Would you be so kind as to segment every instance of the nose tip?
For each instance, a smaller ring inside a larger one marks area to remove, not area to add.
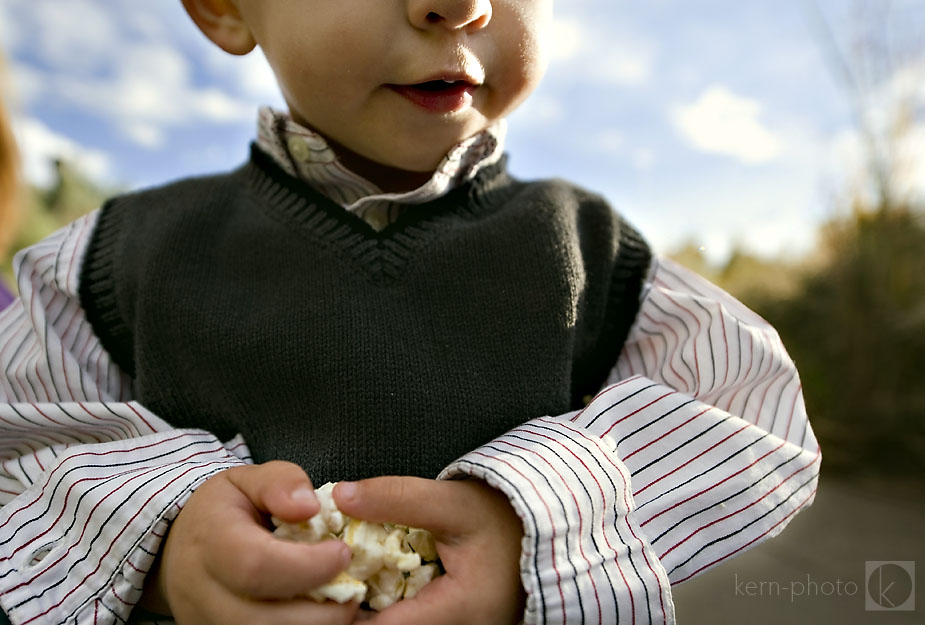
[[[422,28],[437,26],[455,31],[460,30],[474,31],[482,29],[490,22],[492,14],[492,5],[491,0],[421,0],[412,8],[411,19],[415,26]]]

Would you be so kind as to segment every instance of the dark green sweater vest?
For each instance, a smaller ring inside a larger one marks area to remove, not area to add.
[[[184,181],[114,199],[103,208],[83,265],[80,295],[89,320],[114,361],[133,378],[135,399],[175,426],[208,429],[224,440],[243,433],[257,462],[283,458],[301,464],[316,483],[386,474],[434,476],[452,460],[531,418],[568,412],[600,388],[615,361],[637,312],[641,286],[651,258],[647,245],[601,198],[561,181],[525,183],[511,179],[502,163],[486,168],[470,183],[433,202],[407,208],[397,222],[380,232],[285,173],[256,148],[249,163],[229,174]]]

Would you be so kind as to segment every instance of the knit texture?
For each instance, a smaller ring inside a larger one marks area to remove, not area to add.
[[[243,433],[257,462],[283,458],[302,465],[316,483],[386,474],[434,476],[451,461],[530,418],[576,409],[605,382],[638,310],[640,289],[651,259],[647,244],[601,198],[562,181],[520,182],[509,176],[503,162],[484,168],[474,180],[434,202],[410,207],[381,233],[280,169],[256,148],[247,164],[228,174],[184,181],[110,200],[102,210],[82,268],[80,295],[89,320],[112,358],[134,381],[135,398],[174,426],[208,429],[224,440]]]

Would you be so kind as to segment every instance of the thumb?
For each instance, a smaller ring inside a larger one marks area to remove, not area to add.
[[[298,522],[309,518],[320,510],[320,506],[314,493],[312,484],[308,476],[302,468],[293,463],[281,461],[273,461],[262,464],[232,468],[225,472],[228,478],[252,503],[259,511],[268,513],[288,522]]]
[[[349,516],[371,522],[385,523],[390,522],[429,530],[436,534],[455,534],[464,529],[462,520],[469,517],[459,510],[464,504],[464,494],[455,482],[441,481],[412,477],[387,476],[372,478],[355,482],[340,482],[335,486],[333,495],[338,508]]]

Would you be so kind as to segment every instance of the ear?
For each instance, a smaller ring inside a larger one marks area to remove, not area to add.
[[[242,17],[237,7],[232,0],[182,0],[184,7],[191,18],[201,31],[215,44],[230,54],[239,55],[247,54],[256,47],[256,42],[248,26]]]

